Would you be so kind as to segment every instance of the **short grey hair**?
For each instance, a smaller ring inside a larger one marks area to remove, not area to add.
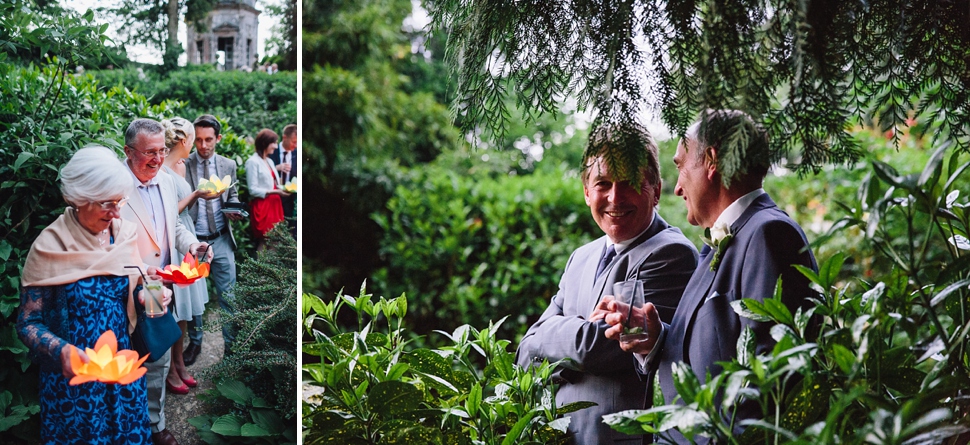
[[[702,112],[698,120],[688,128],[683,138],[685,151],[688,147],[688,142],[696,142],[696,151],[693,155],[698,159],[703,159],[709,148],[713,148],[718,158],[718,170],[722,177],[722,183],[727,189],[736,182],[743,182],[753,179],[762,180],[771,168],[772,157],[769,147],[767,132],[748,114],[738,110],[715,110],[709,109]]]
[[[81,206],[93,202],[107,200],[128,192],[134,184],[131,174],[114,151],[102,146],[91,145],[78,150],[61,170],[60,175],[60,189],[66,202],[75,207]]]
[[[165,144],[167,148],[171,149],[178,143],[183,140],[187,139],[190,134],[194,136],[195,132],[194,125],[186,119],[179,117],[175,117],[168,120],[163,120],[161,123],[165,131]]]
[[[125,145],[131,148],[135,148],[134,143],[139,134],[154,135],[165,133],[165,127],[160,123],[152,119],[140,118],[133,121],[127,128],[125,134]]]

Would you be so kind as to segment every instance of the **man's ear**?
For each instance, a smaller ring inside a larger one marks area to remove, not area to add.
[[[590,206],[590,203],[589,190],[586,185],[584,180],[583,188],[584,192],[584,196],[585,202],[587,206]]]
[[[706,164],[707,176],[709,180],[713,180],[718,173],[718,157],[716,152],[715,147],[711,146],[706,149],[704,156]]]

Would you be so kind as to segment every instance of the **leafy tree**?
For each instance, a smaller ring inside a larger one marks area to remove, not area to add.
[[[856,160],[863,149],[848,130],[852,121],[874,121],[885,130],[901,126],[909,117],[942,122],[938,136],[954,140],[960,148],[967,151],[970,114],[970,27],[970,9],[965,1],[703,0],[682,1],[584,0],[573,1],[435,0],[429,3],[437,31],[449,35],[449,59],[458,77],[456,107],[464,116],[463,129],[484,125],[502,132],[511,117],[503,99],[508,95],[533,112],[554,112],[559,96],[574,95],[582,108],[596,112],[595,125],[612,122],[625,127],[643,111],[657,111],[668,127],[682,134],[700,109],[737,108],[752,114],[769,129],[772,160],[786,160],[802,171],[818,169],[823,163]],[[616,148],[616,162],[637,162],[638,143]],[[732,151],[736,145],[731,137],[725,147]]]
[[[122,21],[118,31],[131,42],[143,44],[159,49],[163,55],[162,71],[167,72],[177,68],[178,57],[184,51],[178,40],[178,24],[183,8],[186,12],[186,22],[200,24],[207,14],[215,6],[215,0],[120,0],[116,7],[106,10]]]
[[[305,195],[314,197],[313,205],[304,205],[303,221],[313,221],[328,230],[305,231],[303,241],[306,276],[323,277],[323,271],[338,266],[336,282],[360,282],[376,267],[380,228],[368,217],[372,212],[380,210],[392,192],[400,172],[397,166],[414,166],[428,162],[456,145],[459,138],[447,109],[432,93],[410,89],[410,80],[403,75],[403,67],[413,62],[411,44],[400,26],[412,9],[409,0],[369,0],[354,2],[307,1],[303,3],[303,108],[303,163]]]
[[[297,71],[297,14],[298,10],[296,0],[283,0],[281,4],[270,4],[266,6],[269,17],[274,20],[279,19],[278,23],[273,28],[274,33],[267,41],[267,52],[276,52],[271,58],[276,62],[281,70]]]

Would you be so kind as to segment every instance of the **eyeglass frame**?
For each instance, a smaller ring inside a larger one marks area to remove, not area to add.
[[[111,201],[93,202],[100,206],[103,211],[119,210],[126,205],[129,200],[129,196],[126,196],[121,199],[116,201]],[[109,205],[111,207],[105,207]]]
[[[134,147],[129,146],[127,147],[137,152],[141,155],[146,157],[153,158],[159,157],[164,158],[171,152],[171,148],[165,147],[164,149],[160,149],[156,152],[149,152],[143,151]]]

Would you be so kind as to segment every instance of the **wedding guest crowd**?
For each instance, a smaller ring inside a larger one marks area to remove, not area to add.
[[[23,269],[21,303],[16,330],[40,369],[41,438],[44,444],[178,444],[177,438],[166,428],[165,403],[167,393],[184,395],[199,384],[189,370],[201,353],[203,337],[201,327],[210,285],[221,307],[232,314],[233,288],[236,280],[235,245],[231,222],[244,220],[248,208],[258,252],[267,248],[265,234],[296,211],[284,212],[283,200],[294,196],[283,187],[296,176],[296,125],[285,126],[282,145],[273,130],[263,128],[254,139],[255,152],[245,166],[250,205],[239,202],[236,162],[217,153],[223,127],[215,116],[205,114],[192,121],[176,116],[166,120],[135,119],[124,132],[124,156],[100,145],[80,148],[60,171],[60,187],[66,207],[62,215],[41,232],[32,245]],[[142,344],[138,321],[146,318],[146,280],[161,280],[165,266],[178,266],[187,254],[210,264],[210,277],[184,286],[165,281],[160,303],[172,326],[172,343],[163,341],[159,353],[145,353],[143,376],[132,374],[129,380],[107,383],[76,378],[75,370],[92,360],[84,351],[95,346],[105,332],[113,331],[117,350],[133,350]],[[225,189],[214,191],[199,187],[203,179],[230,177]],[[230,354],[234,333],[223,325],[225,352]],[[279,164],[269,157],[280,147],[288,153]]]

